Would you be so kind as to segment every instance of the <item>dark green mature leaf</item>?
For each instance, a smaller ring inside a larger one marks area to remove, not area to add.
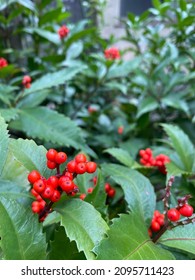
[[[58,71],[54,73],[49,73],[36,80],[37,81],[33,82],[30,88],[31,89],[26,89],[24,95],[25,96],[31,93],[36,91],[38,95],[38,92],[44,89],[49,88],[63,84],[67,81],[71,79],[78,73],[82,71],[85,67],[84,65],[80,65],[79,67],[69,67]]]
[[[84,252],[81,252],[79,253],[75,243],[74,241],[70,242],[69,238],[66,235],[65,231],[63,227],[61,227],[57,230],[56,230],[53,241],[51,241],[50,245],[51,247],[50,248],[49,259],[52,260],[77,260],[86,259],[83,253]]]
[[[30,208],[25,208],[14,200],[6,198],[2,196],[0,198],[0,234],[1,240],[0,245],[2,249],[5,259],[10,260],[35,260],[46,259],[46,249],[47,249],[45,236],[42,231],[42,225],[38,221],[37,216],[33,214]]]
[[[1,0],[0,6],[0,10],[2,10],[6,8],[13,3],[17,3],[30,10],[35,12],[36,10],[34,4],[31,0]]]
[[[47,168],[46,159],[46,154],[47,150],[42,146],[38,146],[33,140],[29,140],[17,139],[18,140],[12,139],[10,142],[9,148],[18,162],[20,162],[26,169],[30,171],[34,170],[38,170],[42,175],[43,176],[47,177],[51,175],[51,171]]]
[[[105,221],[101,217],[100,213],[90,204],[86,202],[79,199],[71,199],[73,200],[66,201],[57,206],[55,210],[61,214],[61,225],[64,226],[67,236],[71,241],[75,241],[79,252],[83,251],[87,259],[94,259],[94,255],[91,250],[97,245],[104,236],[109,228]]]
[[[106,197],[107,197],[104,186],[105,186],[105,182],[104,181],[100,170],[98,170],[97,183],[95,187],[94,188],[92,193],[87,195],[87,196],[85,199],[85,201],[90,203],[91,204],[103,215],[105,215],[107,210],[106,201]]]
[[[50,42],[56,44],[54,45],[59,45],[61,41],[59,35],[50,31],[39,28],[26,28],[25,31],[29,33],[34,33],[47,40]]]
[[[174,148],[183,164],[184,168],[184,170],[189,172],[193,172],[194,171],[193,169],[192,171],[195,158],[195,150],[192,143],[187,135],[177,126],[172,125],[168,124],[162,124],[162,126],[170,138],[171,141],[170,142],[173,147]]]
[[[124,192],[126,202],[127,202],[130,209],[132,213],[141,215],[143,220],[145,220],[146,224],[149,226],[155,209],[156,199],[153,187],[150,182],[147,178],[137,171],[115,164],[102,164],[102,170],[105,175],[111,177],[116,183],[120,185]]]
[[[0,196],[4,196],[5,197],[14,199],[19,198],[31,198],[30,193],[27,192],[25,188],[21,187],[22,186],[16,183],[11,181],[5,180],[0,179]]]
[[[1,174],[6,160],[8,148],[9,142],[9,137],[7,128],[7,124],[6,124],[4,119],[0,116],[0,176]]]
[[[43,140],[56,144],[63,146],[71,146],[77,149],[84,149],[85,147],[84,139],[82,138],[81,131],[77,126],[74,121],[71,120],[63,115],[49,109],[45,107],[39,107],[35,108],[31,108],[20,110],[20,114],[19,119],[15,121],[10,123],[10,127],[20,130],[26,133],[31,137],[37,138]]]
[[[191,224],[189,224],[184,226],[180,226],[172,229],[165,232],[158,241],[159,243],[169,247],[178,249],[191,253],[195,255],[195,223]]]
[[[155,245],[149,237],[147,228],[144,224],[143,219],[138,215],[131,215],[123,214],[118,218],[114,219],[112,224],[108,233],[108,237],[102,240],[99,245],[95,247],[94,251],[97,255],[97,260],[163,260],[174,259],[174,256],[170,252],[163,249]]]
[[[104,151],[106,152],[113,156],[114,157],[121,163],[128,167],[135,167],[135,168],[140,166],[137,162],[133,160],[133,159],[128,152],[120,148],[111,148]]]
[[[27,95],[20,100],[17,105],[18,108],[22,108],[25,107],[30,108],[38,106],[46,99],[51,92],[51,89],[45,89],[37,92],[33,92]]]

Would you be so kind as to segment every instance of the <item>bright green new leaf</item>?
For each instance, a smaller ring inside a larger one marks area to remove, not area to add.
[[[79,199],[73,199],[63,202],[54,209],[61,214],[61,225],[64,226],[66,234],[70,241],[75,241],[79,252],[83,251],[87,259],[94,259],[95,257],[92,250],[100,241],[105,235],[108,230],[108,226],[101,216],[99,212],[90,204],[86,202]]]
[[[1,240],[0,245],[2,249],[4,256],[6,260],[35,260],[46,259],[46,250],[47,248],[45,235],[42,231],[42,225],[38,221],[38,219],[36,215],[32,213],[30,207],[25,208],[19,203],[12,199],[10,199],[0,196],[0,234]]]
[[[114,219],[112,224],[108,233],[108,237],[102,240],[99,245],[95,247],[94,251],[97,255],[97,260],[165,260],[174,259],[173,255],[168,251],[161,248],[155,245],[149,237],[147,228],[144,224],[143,219],[138,215],[131,215],[123,214],[118,218]]]

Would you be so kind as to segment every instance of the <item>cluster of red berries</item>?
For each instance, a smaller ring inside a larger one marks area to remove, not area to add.
[[[105,187],[105,192],[106,192],[108,197],[113,198],[114,197],[116,192],[114,188],[113,189],[109,183],[105,183],[104,189]]]
[[[67,36],[69,32],[69,28],[68,30],[67,26],[64,25],[60,27],[58,31],[58,34],[60,37],[62,39],[66,37],[67,37]]]
[[[120,53],[118,49],[114,47],[110,48],[109,48],[104,51],[104,55],[106,59],[113,60],[119,59],[120,57]]]
[[[149,167],[154,166],[158,167],[159,171],[164,174],[166,174],[166,170],[165,165],[166,164],[170,162],[170,158],[167,156],[163,154],[160,154],[155,157],[153,155],[152,149],[148,148],[144,150],[140,150],[139,152],[140,158],[141,156],[140,162],[142,165],[147,166]]]
[[[175,222],[179,220],[181,215],[184,217],[188,217],[188,218],[192,216],[194,211],[193,207],[187,203],[185,203],[185,204],[181,206],[177,206],[177,208],[172,208],[168,210],[167,215],[168,219],[173,222]]]
[[[8,63],[6,59],[1,57],[0,58],[0,69],[5,67],[8,66]]]
[[[148,230],[149,236],[151,237],[153,232],[158,232],[164,224],[164,218],[165,218],[164,214],[161,213],[157,210],[155,210],[154,213],[151,223],[150,228]]]
[[[23,84],[25,88],[30,88],[31,86],[31,82],[32,80],[30,76],[26,75],[23,77],[22,84]]]
[[[74,196],[79,190],[78,186],[73,181],[77,174],[82,174],[85,172],[91,173],[95,172],[97,167],[96,163],[91,161],[87,162],[86,156],[82,153],[75,156],[74,160],[70,161],[66,166],[63,172],[60,174],[59,166],[64,163],[67,159],[66,153],[62,152],[58,152],[54,149],[49,149],[46,154],[48,168],[52,169],[57,168],[57,174],[49,177],[48,179],[45,178],[36,170],[31,171],[28,175],[28,180],[32,185],[31,193],[36,199],[32,204],[32,211],[39,214],[40,221],[43,221],[47,215],[51,210],[51,205],[59,200],[63,192],[70,196]]]

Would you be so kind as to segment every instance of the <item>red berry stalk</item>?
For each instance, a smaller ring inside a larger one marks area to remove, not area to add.
[[[32,185],[31,193],[35,198],[37,200],[32,203],[32,212],[39,214],[39,220],[41,223],[52,210],[52,207],[55,202],[59,201],[63,192],[70,196],[74,196],[79,190],[78,186],[74,182],[74,180],[78,174],[84,174],[85,172],[92,173],[96,171],[97,166],[95,162],[87,161],[85,154],[79,154],[71,161],[67,164],[63,172],[60,172],[60,165],[66,162],[67,158],[66,153],[62,152],[58,152],[54,149],[50,149],[46,154],[47,162],[47,167],[51,169],[56,169],[56,175],[51,176],[46,179],[36,170],[31,171],[28,176],[28,180]]]

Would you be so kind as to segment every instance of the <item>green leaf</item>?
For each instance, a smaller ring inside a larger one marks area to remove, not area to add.
[[[43,90],[44,89],[49,88],[63,84],[67,81],[73,78],[77,73],[81,72],[84,68],[83,64],[78,67],[71,67],[63,69],[54,73],[49,73],[36,80],[37,81],[33,82],[30,88],[31,89],[26,89],[24,95],[25,96],[33,92],[38,92]]]
[[[7,128],[7,124],[6,124],[4,119],[0,116],[0,174],[1,176],[4,165],[5,164],[8,150],[9,141],[9,137]]]
[[[97,260],[165,260],[174,259],[173,255],[168,251],[161,248],[155,245],[149,237],[148,234],[147,229],[141,217],[136,215],[131,215],[123,214],[118,218],[114,219],[109,231],[108,232],[108,237],[102,240],[99,246],[94,249],[94,251],[97,255]]]
[[[188,116],[190,115],[189,112],[189,108],[187,102],[184,100],[176,98],[178,97],[172,96],[167,96],[163,98],[162,101],[163,104],[170,107],[184,111]]]
[[[18,116],[18,109],[14,108],[9,108],[11,109],[0,109],[0,113],[3,118],[4,118],[6,122],[8,122],[17,118]]]
[[[98,170],[97,183],[95,187],[94,188],[92,193],[87,195],[85,199],[86,202],[88,202],[94,206],[102,215],[106,215],[107,210],[106,201],[106,197],[107,197],[104,186],[105,186],[105,182],[104,181],[100,170]]]
[[[152,3],[154,7],[158,10],[159,10],[159,9],[161,5],[161,4],[160,0],[152,0]]]
[[[2,196],[0,198],[0,234],[1,240],[0,245],[2,249],[5,259],[10,260],[35,260],[46,259],[46,249],[47,249],[45,236],[42,231],[42,227],[38,220],[37,215],[33,214],[30,208],[25,208],[19,203],[14,200],[6,198]]]
[[[34,33],[45,39],[50,42],[56,44],[54,45],[59,45],[61,41],[58,34],[56,33],[54,33],[50,31],[39,28],[25,28],[24,30],[28,33]]]
[[[35,92],[33,92],[31,93],[26,95],[18,102],[17,107],[20,108],[26,107],[29,108],[35,107],[41,104],[48,96],[51,92],[51,89],[46,89]],[[53,96],[53,91],[52,94]]]
[[[177,166],[174,162],[169,162],[171,163],[166,164],[166,171],[168,172],[169,176],[176,176],[180,175],[184,174],[182,175],[188,175],[193,173],[191,173],[186,171],[181,169],[181,168]]]
[[[19,119],[10,123],[10,127],[24,132],[31,137],[36,138],[50,142],[54,144],[57,144],[61,146],[67,146],[67,147],[71,146],[77,149],[84,149],[85,147],[84,139],[82,138],[81,131],[79,127],[77,127],[76,123],[63,115],[49,109],[45,107],[39,107],[35,108],[31,108],[20,110]]]
[[[148,97],[144,98],[139,102],[137,115],[136,117],[138,118],[144,114],[149,112],[153,111],[159,107],[159,106],[158,102],[153,98],[151,97]]]
[[[121,63],[122,64],[114,64],[109,70],[107,77],[107,79],[111,79],[115,78],[126,77],[129,73],[133,71],[139,66],[140,62],[140,58],[138,57],[130,61],[126,61]]]
[[[167,230],[161,237],[158,241],[159,243],[168,247],[174,248],[185,251],[191,253],[195,255],[195,223],[191,224],[188,224],[183,226],[179,226],[170,230]]]
[[[82,52],[83,50],[83,42],[81,41],[77,41],[79,42],[76,42],[72,44],[71,45],[67,50],[66,54],[66,58],[69,60],[77,58]]]
[[[47,150],[42,146],[38,146],[33,140],[26,140],[20,139],[14,140],[16,139],[11,139],[9,147],[10,150],[13,154],[16,160],[22,164],[28,171],[37,170],[41,173],[42,176],[47,177],[51,175],[51,171],[47,168],[46,159],[46,154]]]
[[[156,199],[153,187],[150,182],[147,178],[137,171],[115,164],[103,164],[101,165],[103,173],[107,176],[110,176],[116,183],[120,185],[124,192],[125,199],[132,213],[141,215],[143,220],[145,220],[146,224],[149,226],[154,212],[156,203]]]
[[[185,169],[185,171],[192,172],[195,156],[195,150],[192,143],[187,135],[177,126],[169,124],[162,124],[162,126],[170,138],[170,143],[177,153],[179,157],[182,162]]]
[[[7,155],[3,170],[2,171],[1,178],[5,180],[11,181],[16,183],[20,186],[24,188],[25,188],[29,187],[29,183],[27,179],[28,174],[28,170],[24,167],[22,163],[17,160],[12,152],[9,150],[7,154]]]
[[[26,191],[26,189],[20,186],[22,185],[18,184],[14,183],[16,182],[7,181],[9,180],[4,180],[0,179],[0,196],[2,196],[6,197],[10,199],[10,198],[15,199],[27,198],[29,203],[29,198],[32,199],[30,193]]]
[[[106,223],[101,217],[100,213],[90,204],[83,201],[79,199],[72,199],[63,203],[54,209],[61,214],[61,225],[64,226],[67,236],[71,241],[75,240],[79,252],[83,251],[87,259],[94,259],[94,255],[91,250],[97,245],[104,236],[109,228]]]
[[[185,0],[179,0],[179,4],[182,11],[186,11],[187,9],[187,4]]]
[[[121,163],[128,167],[139,167],[139,164],[135,162],[128,152],[120,148],[111,148],[104,151],[107,153],[108,153],[114,157]]]
[[[65,231],[63,227],[61,227],[57,230],[56,230],[53,241],[51,241],[50,246],[49,260],[80,260],[85,259],[83,252],[79,253],[75,243],[74,241],[70,242],[69,238],[66,235]]]
[[[1,0],[0,6],[0,10],[2,10],[6,8],[13,3],[17,3],[30,10],[35,12],[36,10],[33,2],[29,0]]]

